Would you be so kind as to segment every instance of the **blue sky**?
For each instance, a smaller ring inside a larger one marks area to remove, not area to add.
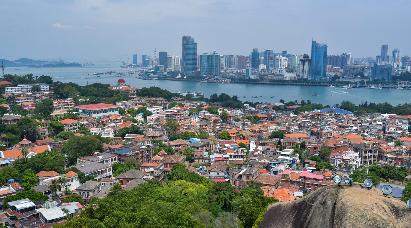
[[[181,55],[181,36],[185,34],[192,35],[198,43],[199,52],[209,52],[214,50],[224,54],[248,54],[253,47],[278,51],[287,50],[296,54],[309,53],[311,39],[327,43],[331,54],[350,52],[356,57],[377,55],[381,44],[388,43],[391,50],[398,47],[402,55],[411,54],[411,32],[409,18],[411,7],[411,0],[1,0],[0,8],[1,32],[0,58],[14,59],[21,57],[28,57],[42,59],[54,59],[58,58],[83,61],[118,59],[125,59],[135,52],[140,54],[145,53],[152,55],[154,49],[167,51],[176,55]]]

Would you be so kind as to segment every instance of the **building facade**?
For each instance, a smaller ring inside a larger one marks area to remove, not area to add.
[[[317,43],[316,41],[312,41],[311,54],[310,75],[310,80],[324,80],[326,77],[327,57],[327,45],[325,44]]]
[[[221,65],[220,56],[218,53],[214,52],[210,54],[205,53],[205,54],[200,55],[200,73],[202,77],[211,76],[216,77],[220,76],[221,70]]]
[[[192,36],[183,36],[182,39],[182,70],[185,74],[189,75],[193,75],[197,70],[197,44]]]

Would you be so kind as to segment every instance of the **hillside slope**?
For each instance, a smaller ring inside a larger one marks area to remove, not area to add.
[[[273,205],[266,214],[263,221],[259,226],[265,228],[272,228],[279,227],[283,228],[292,227],[306,227],[310,228],[325,227],[403,227],[411,227],[411,211],[407,209],[405,203],[398,200],[386,197],[376,190],[366,190],[359,187],[348,187],[344,188],[335,187],[331,188],[323,188],[316,191],[303,199],[289,203],[282,203]]]

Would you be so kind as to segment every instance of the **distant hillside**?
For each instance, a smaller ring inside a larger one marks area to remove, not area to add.
[[[330,227],[411,227],[411,211],[407,209],[405,203],[399,200],[385,197],[377,190],[366,190],[359,187],[353,187],[341,188],[336,187],[332,188],[321,188],[303,199],[289,203],[281,203],[273,205],[267,212],[260,226],[264,228],[274,228],[279,227],[283,228],[294,227],[303,227],[314,228],[321,227],[323,228]]]
[[[0,59],[0,66],[2,62],[3,63],[5,68],[6,67],[81,67],[83,66],[79,63],[68,63],[60,60],[58,61],[53,61],[35,60],[27,58],[21,58],[13,61],[12,60]]]

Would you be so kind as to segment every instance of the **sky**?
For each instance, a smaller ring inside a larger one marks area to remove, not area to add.
[[[0,35],[0,58],[13,59],[24,57],[39,59],[60,59],[78,61],[119,60],[127,60],[133,53],[153,55],[154,50],[168,52],[172,55],[181,55],[181,36],[192,35],[198,43],[198,53],[217,51],[221,54],[239,54],[248,55],[253,48],[272,49],[279,52],[284,50],[297,54],[309,53],[312,39],[328,44],[328,54],[338,54],[350,51],[354,57],[378,56],[382,44],[388,44],[391,52],[394,47],[400,49],[401,55],[411,55],[411,30],[409,22],[409,15],[411,8],[411,0],[1,0],[0,11],[1,30]]]

